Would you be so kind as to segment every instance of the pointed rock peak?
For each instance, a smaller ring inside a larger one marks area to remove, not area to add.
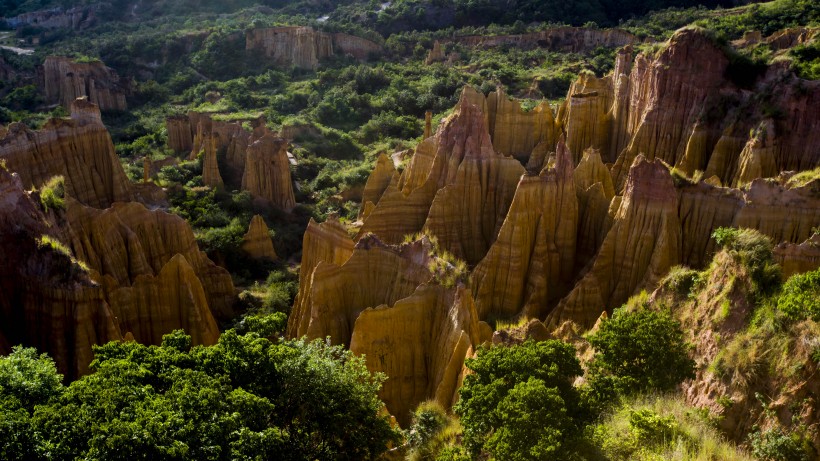
[[[465,85],[462,90],[459,101],[456,107],[456,112],[461,107],[466,104],[471,104],[476,105],[479,107],[483,107],[486,103],[486,98],[483,93],[477,90],[471,85]]]
[[[438,145],[439,149],[443,148],[448,151],[458,150],[462,145],[464,157],[485,158],[500,156],[494,149],[486,122],[485,114],[482,107],[469,102],[465,102],[457,107],[456,112],[447,119],[443,127],[435,136],[439,141]]]
[[[659,202],[671,202],[673,203],[677,201],[677,194],[671,174],[668,167],[661,160],[657,159],[649,161],[641,153],[635,160],[630,169],[624,196],[626,200],[632,200],[637,198],[646,199]]]
[[[255,215],[250,222],[247,233],[243,237],[242,250],[246,252],[251,258],[259,260],[265,259],[272,261],[278,259],[269,233],[269,229],[264,220],[260,215]]]
[[[556,147],[554,162],[550,160],[545,163],[545,168],[541,171],[540,175],[545,176],[549,174],[555,174],[557,179],[570,180],[572,179],[574,170],[573,163],[573,157],[571,152],[565,142],[565,137],[562,135],[557,144]]]
[[[73,101],[70,108],[71,118],[76,121],[82,124],[89,123],[97,123],[102,124],[100,109],[97,105],[88,100],[87,96],[82,96]]]

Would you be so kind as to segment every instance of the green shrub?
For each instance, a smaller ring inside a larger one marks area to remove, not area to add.
[[[699,271],[683,266],[674,266],[660,283],[661,286],[672,291],[679,296],[688,296],[693,288],[699,280]]]
[[[638,440],[645,443],[660,444],[668,442],[677,438],[680,432],[678,424],[673,416],[668,416],[664,417],[649,409],[643,409],[630,412],[629,422],[630,427]]]
[[[48,212],[50,210],[63,210],[65,207],[64,201],[65,193],[63,176],[55,176],[43,185],[39,193],[40,197],[40,201],[43,207],[44,211]]]
[[[658,311],[646,309],[630,312],[623,309],[617,309],[611,318],[602,322],[599,330],[587,339],[596,351],[589,368],[593,380],[603,376],[611,376],[617,379],[625,392],[662,391],[671,390],[685,379],[694,378],[694,361],[689,358],[690,345],[684,341],[680,324],[671,315],[668,311]]]
[[[777,307],[790,318],[796,320],[801,320],[809,318],[815,321],[820,321],[820,268],[811,272],[801,274],[797,274],[789,278],[783,286],[783,289],[777,300]]]
[[[749,440],[752,450],[752,454],[758,459],[770,461],[807,461],[814,458],[811,456],[813,452],[806,438],[797,432],[786,432],[779,426],[762,431],[758,429],[749,434]]]

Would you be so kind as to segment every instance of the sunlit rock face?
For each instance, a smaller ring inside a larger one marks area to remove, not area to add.
[[[573,85],[556,118],[567,134],[567,143],[579,161],[581,152],[591,147],[600,150],[605,163],[614,163],[612,174],[616,190],[622,193],[631,164],[640,153],[649,159],[658,158],[690,175],[697,170],[704,172],[706,177],[716,176],[724,185],[739,186],[760,177],[773,177],[784,171],[800,171],[813,168],[820,162],[820,148],[816,147],[820,123],[820,83],[795,78],[783,65],[775,64],[756,75],[733,64],[722,49],[704,32],[693,29],[681,29],[656,53],[640,54],[633,61],[631,47],[619,51],[613,73],[600,79],[582,74]]]
[[[71,103],[71,119],[51,119],[39,130],[33,131],[19,123],[10,124],[7,132],[0,140],[0,156],[9,170],[18,173],[25,189],[38,188],[55,176],[64,176],[66,193],[87,205],[97,207],[106,207],[117,201],[133,200],[132,188],[116,155],[110,135],[100,119],[99,107],[83,98]]]
[[[260,260],[275,261],[278,257],[273,246],[273,242],[270,236],[269,229],[261,215],[255,215],[250,222],[248,231],[243,237],[241,248],[248,256],[256,260]]]
[[[100,61],[88,62],[77,62],[72,58],[56,56],[50,56],[45,59],[43,66],[43,80],[45,96],[47,101],[60,104],[69,110],[75,99],[86,96],[90,102],[95,104],[103,111],[127,111],[126,95],[127,91],[127,82],[123,81],[115,72]]]

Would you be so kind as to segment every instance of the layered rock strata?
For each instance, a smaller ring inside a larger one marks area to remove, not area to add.
[[[497,238],[486,256],[476,267],[472,274],[473,293],[480,318],[496,317],[509,318],[522,313],[530,317],[540,317],[546,313],[546,308],[568,291],[574,270],[578,219],[578,205],[573,178],[572,156],[564,144],[560,141],[554,167],[545,169],[538,175],[524,175],[520,180],[510,207]]]
[[[40,187],[55,176],[64,176],[66,193],[87,205],[102,208],[109,206],[114,202],[133,200],[133,195],[129,182],[116,155],[110,136],[101,120],[98,107],[83,97],[71,103],[71,119],[50,119],[39,131],[32,131],[18,123],[11,124],[5,136],[0,139],[0,159],[4,160],[8,169],[19,174],[23,184],[27,189]]]
[[[229,273],[209,260],[205,254],[199,250],[192,229],[182,218],[158,210],[152,211],[137,203],[116,203],[110,208],[102,210],[84,206],[70,199],[66,199],[66,215],[70,245],[77,258],[89,266],[110,297],[119,288],[137,286],[141,277],[160,277],[164,269],[177,254],[183,256],[185,263],[180,262],[167,272],[169,278],[180,272],[190,273],[184,265],[190,265],[197,280],[189,282],[190,288],[180,283],[180,289],[190,291],[187,307],[195,307],[199,315],[206,318],[210,316],[209,308],[219,318],[229,318],[233,312],[234,287]],[[168,302],[148,305],[160,310],[159,317],[166,316],[162,309],[181,310],[169,302],[183,295],[165,293]],[[199,289],[204,290],[207,302],[203,305],[198,294]],[[109,303],[114,307],[118,298],[109,297]],[[137,340],[148,342],[153,341],[135,335]],[[203,337],[214,338],[213,334],[203,333]],[[169,281],[163,286],[174,287]],[[155,298],[142,298],[149,301]]]
[[[315,70],[319,65],[320,60],[336,55],[348,55],[360,61],[364,61],[372,54],[379,54],[382,50],[381,46],[376,43],[366,39],[342,33],[328,33],[317,31],[310,27],[296,26],[265,28],[249,30],[246,34],[246,50],[253,51],[260,51],[275,63],[282,66],[294,66],[299,68]]]
[[[244,172],[242,179],[242,189],[248,191],[253,195],[269,202],[275,206],[288,212],[292,210],[296,203],[291,181],[290,166],[287,154],[287,141],[281,138],[276,137],[271,134],[266,134],[248,147]]]
[[[69,109],[74,100],[85,95],[92,103],[97,104],[102,111],[123,111],[127,109],[126,97],[128,86],[128,81],[122,79],[111,69],[105,66],[101,61],[85,62],[78,62],[71,58],[56,56],[48,56],[44,62],[43,67],[43,87],[47,101],[60,104]]]

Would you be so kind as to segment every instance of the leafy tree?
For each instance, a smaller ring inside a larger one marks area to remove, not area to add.
[[[131,342],[113,342],[95,348],[94,372],[63,388],[52,362],[28,349],[16,349],[10,357],[0,359],[0,449],[3,459],[106,460],[162,459],[179,460],[273,459],[292,460],[376,459],[398,435],[379,413],[383,406],[377,395],[384,376],[369,374],[363,359],[337,346],[329,346],[324,341],[274,343],[253,332],[243,335],[229,329],[213,347],[192,346],[190,337],[179,331],[165,336],[161,346],[146,346]],[[250,326],[249,331],[281,328],[284,318],[282,314]]]
[[[668,311],[658,311],[647,309],[629,312],[624,309],[617,309],[611,319],[602,322],[600,329],[588,338],[595,350],[595,355],[589,366],[593,381],[607,377],[616,378],[614,383],[627,392],[638,392],[655,390],[663,391],[672,389],[685,379],[694,377],[694,363],[688,354],[690,346],[685,342],[680,325]]]
[[[572,345],[555,340],[541,342],[528,341],[521,346],[480,348],[476,358],[467,360],[465,365],[473,372],[466,377],[460,392],[460,399],[454,408],[464,427],[465,444],[475,453],[484,448],[500,459],[542,459],[546,456],[558,456],[567,450],[560,450],[578,434],[581,421],[576,419],[581,413],[578,392],[572,385],[572,379],[583,373]]]
[[[58,374],[53,360],[44,354],[38,356],[35,349],[16,346],[8,357],[0,357],[0,459],[15,460],[39,460],[36,449],[40,441],[31,423],[31,414],[36,404],[43,404],[58,396],[63,391],[62,376]]]

